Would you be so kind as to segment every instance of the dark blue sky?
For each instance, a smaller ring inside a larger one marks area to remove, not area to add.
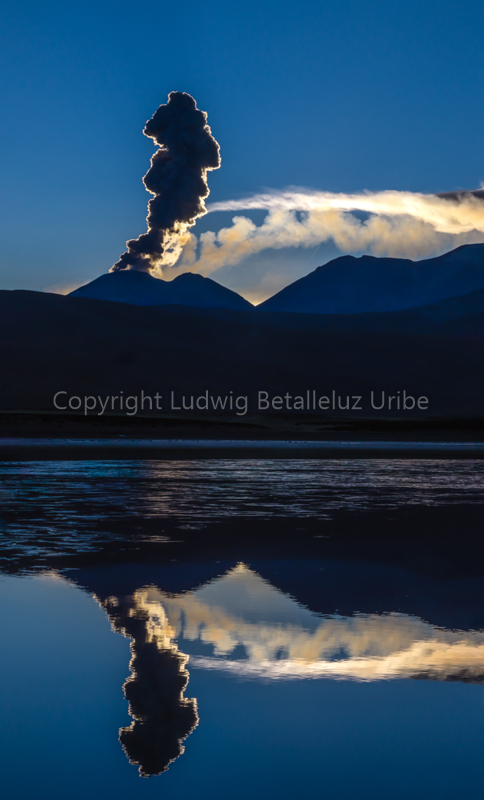
[[[248,2],[163,3],[98,0],[78,3],[3,1],[0,11],[2,94],[0,121],[2,139],[1,262],[1,288],[42,288],[53,285],[84,282],[107,270],[124,249],[125,240],[144,231],[148,196],[141,182],[154,147],[141,133],[145,122],[172,89],[190,92],[209,115],[209,123],[221,147],[222,169],[210,175],[211,200],[223,200],[258,191],[262,187],[280,188],[293,184],[335,191],[394,189],[430,192],[477,186],[484,180],[483,135],[484,130],[482,47],[484,28],[484,2],[443,0],[292,2],[287,0]],[[279,270],[291,279],[325,261],[332,251],[327,245],[317,251],[278,251],[245,266],[255,283],[266,270]],[[227,224],[230,216],[219,214],[204,219],[194,232]]]

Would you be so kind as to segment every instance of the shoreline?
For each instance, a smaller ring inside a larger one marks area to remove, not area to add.
[[[311,441],[284,439],[238,439],[169,439],[147,438],[143,439],[122,437],[114,438],[0,438],[0,461],[72,460],[145,460],[242,459],[377,459],[484,459],[484,442],[468,441],[427,441],[383,439],[372,440],[338,439]]]
[[[118,415],[100,417],[79,415],[60,415],[47,411],[0,411],[0,460],[95,459],[282,458],[484,458],[484,418],[441,419],[369,418],[356,421],[350,418],[329,419],[318,415],[253,415],[242,421],[229,415],[217,416],[188,415],[184,417],[156,416],[139,416],[133,419]]]

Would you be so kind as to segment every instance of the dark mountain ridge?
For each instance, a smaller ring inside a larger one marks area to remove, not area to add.
[[[107,273],[70,293],[70,296],[113,301],[145,306],[180,305],[199,307],[217,307],[236,310],[250,309],[253,305],[233,291],[222,286],[215,281],[197,274],[188,272],[179,275],[171,281],[164,281],[147,273],[134,270],[119,270],[121,271]]]
[[[265,311],[335,314],[393,311],[434,303],[447,298],[484,288],[484,243],[462,246],[439,257],[415,262],[408,259],[380,258],[365,255],[357,258],[349,255],[338,257],[291,284],[257,307]]]
[[[358,315],[333,319],[319,315],[273,313],[182,308],[173,306],[151,307],[27,291],[0,291],[0,409],[54,409],[53,396],[61,390],[69,396],[155,393],[199,396],[207,391],[214,394],[240,393],[249,397],[249,410],[253,412],[259,390],[275,395],[304,394],[309,390],[326,395],[334,391],[342,396],[401,391],[429,398],[428,410],[412,414],[414,418],[481,415],[484,402],[484,313],[474,313],[482,298],[455,301],[459,306],[467,304],[471,314],[447,320],[420,317],[417,326],[390,325],[392,315]],[[370,417],[396,416],[394,410],[370,411]],[[334,411],[319,412],[322,421],[335,417]],[[382,333],[382,316],[387,317],[387,329]]]
[[[320,314],[354,314],[376,312],[391,312],[435,303],[445,299],[484,289],[484,244],[462,246],[439,257],[416,262],[406,259],[342,256],[331,261],[291,284],[258,306],[260,311]],[[177,305],[198,308],[216,308],[241,311],[253,309],[253,305],[235,292],[222,286],[215,281],[195,273],[183,273],[171,281],[165,281],[135,270],[124,270],[113,273],[107,273],[74,291],[70,296],[113,301],[145,306]]]

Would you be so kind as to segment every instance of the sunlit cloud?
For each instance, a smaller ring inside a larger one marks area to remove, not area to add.
[[[233,218],[232,226],[202,233],[198,240],[191,232],[188,236],[181,259],[176,266],[207,274],[225,266],[231,266],[263,250],[297,247],[312,248],[331,239],[342,252],[368,252],[375,255],[418,259],[465,244],[484,240],[484,201],[471,193],[443,196],[397,191],[368,192],[352,194],[323,192],[299,188],[292,188],[287,190],[262,193],[238,200],[232,200],[210,204],[207,210],[211,212],[223,211],[264,210],[268,212],[263,224],[257,225],[246,216],[238,215]],[[366,218],[362,219],[353,213],[362,211]]]

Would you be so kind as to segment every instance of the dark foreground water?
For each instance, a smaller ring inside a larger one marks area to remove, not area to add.
[[[0,464],[0,710],[1,795],[11,798],[289,798],[432,798],[481,797],[484,774],[484,462],[479,460],[304,460],[11,462]]]

